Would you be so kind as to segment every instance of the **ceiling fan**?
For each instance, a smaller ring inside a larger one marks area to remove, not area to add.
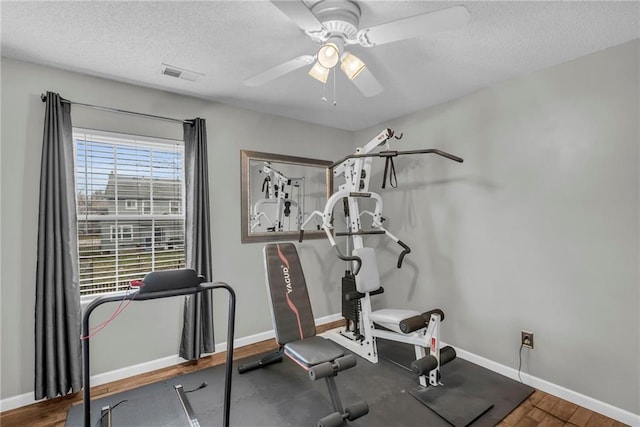
[[[382,86],[362,61],[346,49],[349,45],[359,45],[365,47],[372,47],[401,40],[430,34],[458,27],[467,23],[471,15],[464,6],[456,6],[432,12],[417,15],[388,22],[364,29],[359,28],[361,10],[357,3],[351,0],[322,0],[309,7],[301,0],[269,0],[293,21],[315,42],[322,45],[315,55],[303,55],[292,59],[255,75],[244,80],[246,86],[259,86],[303,67],[314,64],[309,71],[310,75],[325,84],[331,71],[340,63],[340,68],[355,85],[363,95],[369,97],[377,95],[383,91]]]

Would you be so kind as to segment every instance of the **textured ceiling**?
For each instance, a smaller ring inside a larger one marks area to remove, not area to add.
[[[103,77],[349,130],[360,130],[462,96],[499,82],[557,64],[640,37],[640,2],[598,2],[502,2],[360,1],[362,28],[417,14],[463,4],[471,14],[471,21],[463,27],[431,35],[368,48],[356,46],[351,50],[364,61],[385,89],[380,95],[366,99],[341,73],[336,78],[336,106],[332,105],[333,79],[324,87],[330,102],[322,102],[323,85],[308,76],[305,67],[259,87],[247,87],[241,82],[246,78],[297,56],[316,53],[318,47],[285,15],[270,2],[260,1],[158,2],[106,1],[62,2],[0,2],[2,56]],[[195,82],[172,78],[161,74],[162,63],[205,74]],[[96,102],[90,99],[76,99],[80,102]]]

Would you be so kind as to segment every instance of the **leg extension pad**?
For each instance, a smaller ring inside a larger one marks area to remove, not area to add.
[[[336,359],[332,362],[326,362],[316,365],[309,369],[309,373],[310,379],[314,381],[328,376],[332,376],[339,372],[356,366],[357,361],[354,355],[349,354]]]
[[[419,375],[423,375],[427,374],[432,370],[438,368],[438,362],[436,358],[432,355],[428,355],[411,363],[411,370]],[[445,346],[440,351],[440,364],[441,366],[451,361],[456,358],[456,353],[454,349],[449,346]]]
[[[368,404],[364,401],[360,401],[355,403],[348,406],[345,410],[347,417],[348,421],[353,421],[369,413],[369,409]]]
[[[318,427],[340,427],[345,425],[344,420],[353,421],[369,413],[369,408],[367,402],[361,401],[351,405],[345,408],[345,413],[335,412],[328,415],[319,420]]]

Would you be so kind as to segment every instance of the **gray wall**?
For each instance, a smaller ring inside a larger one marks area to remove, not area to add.
[[[401,270],[395,269],[396,245],[382,243],[379,248],[380,270],[387,292],[376,301],[420,310],[439,306],[447,313],[442,339],[463,349],[517,369],[520,329],[534,331],[537,349],[524,353],[525,372],[632,412],[640,413],[638,249],[639,231],[638,130],[638,40],[498,85],[443,105],[353,134],[160,92],[3,59],[2,66],[2,248],[2,369],[2,398],[33,390],[33,313],[38,175],[44,106],[38,96],[45,90],[57,91],[69,99],[176,117],[206,117],[209,131],[215,279],[229,281],[239,293],[238,337],[271,329],[261,267],[261,244],[239,244],[239,148],[329,159],[335,159],[368,141],[387,125],[405,134],[397,149],[437,147],[466,158],[462,165],[432,156],[397,159],[399,189],[382,191],[388,228],[413,248]],[[133,305],[95,340],[93,364],[96,374],[175,354],[180,311],[176,302],[167,300]],[[316,317],[339,312],[337,282],[342,269],[324,241],[305,242],[301,255],[310,285]],[[74,125],[181,139],[181,129],[172,124],[73,108]],[[379,188],[383,164],[377,161],[371,188]],[[128,349],[126,340],[146,342]],[[217,316],[224,318],[222,298]]]
[[[414,249],[401,271],[394,270],[395,244],[382,247],[379,262],[387,281],[385,297],[390,306],[426,309],[438,306],[444,310],[443,341],[517,370],[520,330],[535,332],[535,349],[524,353],[525,372],[634,413],[640,413],[639,292],[639,177],[638,173],[639,119],[639,45],[638,40],[483,90],[469,96],[384,124],[405,134],[396,149],[440,148],[465,158],[463,165],[434,156],[397,159],[398,190],[382,190],[389,229]],[[375,128],[355,133],[355,144],[362,145],[379,131]],[[383,162],[376,162],[372,188],[379,187]]]
[[[1,356],[2,399],[33,391],[34,351],[34,306],[39,172],[44,110],[39,94],[51,90],[71,100],[178,118],[202,117],[207,120],[214,262],[214,280],[227,281],[237,291],[238,303],[237,338],[272,330],[262,266],[262,244],[240,244],[240,149],[244,149],[332,160],[348,154],[353,146],[352,133],[166,93],[2,58],[1,200],[2,263],[1,278],[2,341]],[[121,316],[92,340],[92,374],[101,373],[177,354],[181,317],[181,302],[177,299],[132,304]],[[304,242],[300,255],[305,267],[316,317],[325,316],[339,311],[339,286],[321,279],[324,271],[333,271],[338,278],[340,269],[325,240]],[[154,136],[182,139],[182,125],[173,123],[132,117],[73,106],[72,113],[73,126]],[[225,340],[226,295],[218,299],[217,342]],[[105,304],[92,317],[94,325],[106,317],[116,308]]]

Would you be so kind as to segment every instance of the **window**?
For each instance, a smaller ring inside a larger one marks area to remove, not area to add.
[[[147,273],[154,270],[184,268],[184,215],[182,207],[184,202],[183,141],[165,140],[74,128],[75,169],[77,202],[77,230],[78,236],[81,295],[92,295],[128,289],[130,280],[141,279]]]
[[[159,243],[159,242],[163,242],[165,239],[164,229],[161,227],[156,226],[154,232],[155,237],[155,241]]]
[[[151,206],[150,201],[145,200],[143,201],[142,202],[142,213],[143,215],[147,215],[151,214]]]
[[[115,242],[119,240],[133,240],[133,226],[129,225],[121,225],[117,226],[112,224],[110,227],[110,241]]]

